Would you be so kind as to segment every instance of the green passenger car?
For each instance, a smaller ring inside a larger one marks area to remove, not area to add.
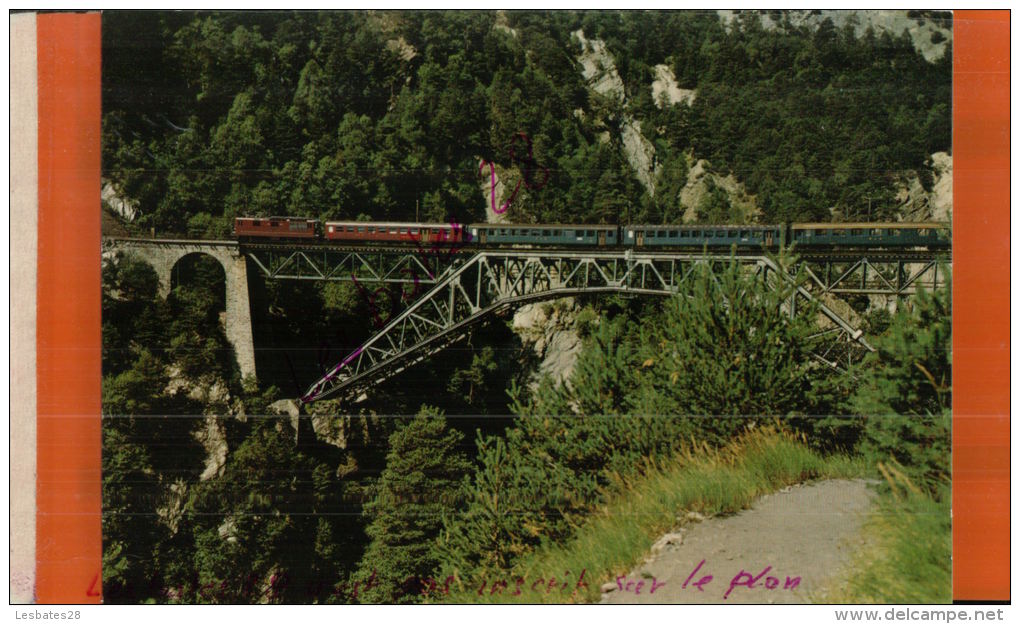
[[[514,224],[471,224],[470,228],[471,240],[478,245],[530,245],[561,246],[618,246],[618,228],[614,225],[536,225]]]
[[[851,246],[886,247],[941,247],[950,245],[948,228],[945,224],[932,222],[924,223],[902,223],[808,223],[794,224],[790,226],[792,241],[801,247],[822,246],[830,247]]]
[[[642,248],[651,247],[730,247],[734,245],[741,247],[771,247],[780,243],[782,235],[782,227],[777,225],[762,226],[748,225],[674,225],[632,225],[623,227],[623,245]]]

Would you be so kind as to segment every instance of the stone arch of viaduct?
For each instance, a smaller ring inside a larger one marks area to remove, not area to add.
[[[181,241],[167,240],[111,239],[104,244],[104,254],[120,251],[131,254],[152,265],[160,281],[160,293],[164,298],[170,293],[172,271],[179,261],[190,254],[205,254],[217,260],[223,268],[225,276],[225,334],[234,349],[238,366],[242,376],[255,375],[255,355],[248,286],[247,267],[245,256],[239,252],[237,243],[232,241]]]

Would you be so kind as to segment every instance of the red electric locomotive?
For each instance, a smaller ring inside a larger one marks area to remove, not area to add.
[[[317,220],[300,217],[270,217],[266,218],[252,217],[241,217],[235,219],[235,234],[239,239],[250,238],[285,239],[315,239],[317,235],[316,228]]]

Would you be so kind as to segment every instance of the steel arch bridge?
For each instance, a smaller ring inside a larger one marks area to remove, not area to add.
[[[803,285],[773,258],[764,254],[717,255],[679,252],[660,253],[629,250],[591,251],[523,251],[483,250],[460,258],[427,276],[430,288],[359,347],[308,388],[300,402],[308,403],[331,397],[356,397],[373,385],[396,374],[464,337],[471,326],[487,317],[524,304],[545,299],[596,293],[622,293],[664,296],[682,293],[700,265],[717,272],[736,262],[762,278],[774,288],[785,288],[790,292],[783,305],[791,316],[806,302],[819,312],[819,332],[812,337],[816,345],[813,356],[831,366],[841,367],[871,348],[859,330]],[[399,269],[392,265],[389,281],[401,281]],[[382,282],[386,274],[375,272]],[[334,279],[344,279],[338,271]]]
[[[377,381],[390,377],[464,337],[471,326],[487,317],[533,301],[590,293],[622,293],[664,296],[683,292],[696,266],[703,265],[717,272],[734,261],[763,276],[774,288],[785,288],[791,292],[784,305],[788,313],[796,315],[806,301],[817,305],[819,322],[814,357],[831,366],[844,367],[870,349],[842,298],[850,296],[883,296],[892,302],[913,295],[922,287],[932,291],[948,282],[951,251],[850,249],[836,252],[809,250],[782,265],[764,252],[732,252],[728,250],[663,251],[593,248],[507,250],[470,248],[458,251],[447,244],[426,249],[401,246],[339,245],[285,241],[254,242],[103,238],[104,255],[124,251],[141,256],[155,266],[167,291],[172,265],[186,254],[206,253],[237,269],[228,273],[228,309],[232,296],[239,303],[232,308],[245,312],[229,319],[228,338],[239,353],[252,353],[249,369],[254,372],[254,357],[247,297],[247,280],[251,270],[271,280],[351,281],[400,287],[409,306],[378,326],[380,331],[310,386],[301,399],[305,403],[338,396],[358,396]],[[407,296],[407,284],[414,284],[413,293]]]

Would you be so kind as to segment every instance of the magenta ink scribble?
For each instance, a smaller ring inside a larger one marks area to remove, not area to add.
[[[519,181],[510,198],[500,207],[496,207],[495,188],[496,184],[494,163],[490,161],[483,161],[480,165],[480,173],[483,173],[484,168],[487,164],[490,169],[490,173],[491,179],[490,183],[491,205],[492,209],[495,214],[502,214],[507,210],[511,202],[515,199],[520,187]]]
[[[325,378],[314,386],[311,392],[302,397],[301,402],[306,403],[317,397],[321,394],[320,390],[325,383],[327,383],[336,377],[342,367],[346,366],[349,363],[363,351],[363,347],[359,347],[334,368]]]
[[[509,154],[512,162],[519,165],[526,188],[530,190],[538,190],[545,186],[548,182],[550,175],[549,169],[545,167],[541,167],[534,158],[533,153],[532,141],[524,132],[518,132],[514,137],[511,143]],[[527,145],[527,158],[519,158],[516,153],[516,144],[519,139],[523,139]],[[544,176],[541,183],[536,183],[532,176],[534,167],[542,169]]]
[[[518,165],[522,174],[522,179],[518,181],[513,190],[510,197],[501,207],[497,207],[495,196],[495,188],[496,184],[494,163],[490,161],[480,162],[479,173],[484,175],[484,168],[487,164],[490,169],[490,197],[491,207],[494,213],[499,214],[504,213],[516,198],[522,182],[528,190],[539,190],[549,182],[550,172],[548,168],[540,166],[533,156],[533,147],[531,139],[524,132],[518,132],[513,137],[509,151],[510,162]],[[518,140],[525,140],[527,148],[527,157],[518,157],[516,145]],[[543,176],[542,182],[537,182],[534,177],[534,169],[541,169]]]

